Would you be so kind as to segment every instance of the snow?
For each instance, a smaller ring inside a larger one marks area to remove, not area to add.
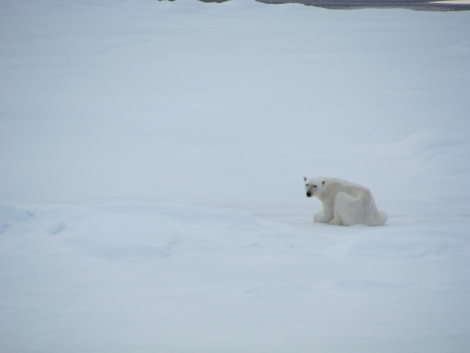
[[[403,10],[334,11],[291,4],[275,6],[240,0],[210,5],[193,1],[124,1],[0,0],[0,315],[0,352],[8,352],[343,352],[468,352],[470,319],[470,210],[470,119],[470,12],[418,12]],[[344,178],[370,187],[380,208],[389,214],[386,227],[335,227],[311,222],[321,204],[304,196],[302,176],[327,175]]]

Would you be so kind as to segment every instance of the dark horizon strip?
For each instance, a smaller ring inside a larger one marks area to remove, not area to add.
[[[402,9],[406,9],[422,11],[459,11],[470,10],[470,4],[440,3],[436,3],[435,1],[425,0],[345,0],[253,0],[261,3],[270,4],[281,4],[294,3],[330,9],[355,9],[378,8],[385,8],[389,9],[393,8]],[[198,0],[207,3],[223,3],[231,0]]]

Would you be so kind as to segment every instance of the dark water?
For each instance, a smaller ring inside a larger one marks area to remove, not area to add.
[[[426,0],[254,0],[262,3],[271,4],[276,4],[295,3],[331,9],[349,9],[372,8],[401,8],[426,11],[455,11],[470,10],[470,4],[437,4],[432,1]],[[231,0],[199,0],[208,3],[215,2],[219,3],[229,1]]]

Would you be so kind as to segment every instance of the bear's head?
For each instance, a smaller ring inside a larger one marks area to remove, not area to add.
[[[321,195],[324,184],[325,186],[325,181],[323,178],[319,177],[312,177],[310,178],[304,177],[304,182],[305,186],[306,196],[309,197],[315,196],[318,197]]]

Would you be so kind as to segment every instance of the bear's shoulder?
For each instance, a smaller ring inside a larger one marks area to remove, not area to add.
[[[365,187],[359,184],[342,179],[338,178],[324,178],[325,181],[324,186],[325,190],[329,192],[335,193],[339,192],[344,191],[349,193],[354,192],[368,191],[369,190]]]

